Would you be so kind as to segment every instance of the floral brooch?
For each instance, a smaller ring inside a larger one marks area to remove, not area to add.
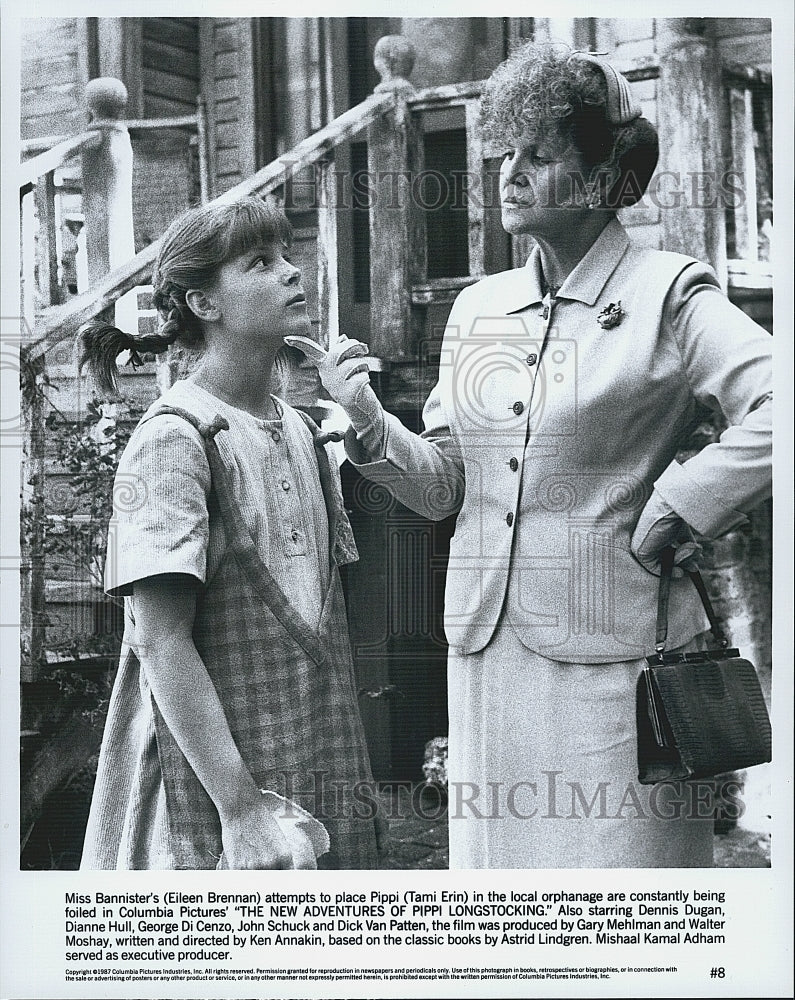
[[[597,315],[597,321],[601,328],[606,330],[611,329],[619,325],[626,315],[619,299],[618,303],[610,303]]]

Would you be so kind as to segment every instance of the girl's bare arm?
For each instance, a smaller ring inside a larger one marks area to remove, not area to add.
[[[135,583],[133,601],[139,658],[144,668],[160,712],[184,755],[218,810],[222,828],[222,841],[228,867],[234,869],[280,869],[293,867],[292,855],[280,827],[264,803],[262,797],[235,744],[217,692],[191,637],[196,609],[197,580],[188,575],[163,575],[150,577]]]

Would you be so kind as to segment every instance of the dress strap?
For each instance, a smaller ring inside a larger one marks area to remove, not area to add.
[[[220,430],[229,430],[229,424],[219,413],[208,423],[202,421],[194,414],[184,408],[167,405],[163,405],[146,419],[162,415],[176,415],[186,420],[195,427],[205,441],[212,440]]]
[[[153,413],[150,418],[169,414],[184,418],[202,434],[211,475],[211,487],[215,494],[227,544],[250,583],[289,635],[319,667],[326,661],[326,647],[319,634],[297,613],[261,558],[232,493],[227,472],[222,460],[215,438],[219,431],[229,429],[229,423],[218,414],[210,423],[201,422],[195,415],[181,408],[164,405]]]
[[[331,432],[323,432],[314,420],[302,410],[296,409],[312,435],[318,467],[320,481],[326,507],[329,527],[329,552],[332,565],[344,565],[358,560],[358,553],[349,519],[345,510],[341,490],[336,477],[333,475],[325,445],[330,441],[343,441],[344,433],[335,431]]]

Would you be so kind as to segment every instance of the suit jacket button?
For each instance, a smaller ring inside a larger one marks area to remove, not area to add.
[[[520,401],[516,401],[512,407],[513,411],[517,416],[522,414],[524,410],[524,404]]]
[[[525,358],[527,366],[534,366],[538,359],[536,353],[531,353]]]
[[[515,472],[518,470],[518,461],[515,457],[511,457],[508,464],[511,470]]]
[[[513,513],[509,512],[506,516],[506,522],[509,527],[511,527],[512,526],[514,521],[514,517]]]

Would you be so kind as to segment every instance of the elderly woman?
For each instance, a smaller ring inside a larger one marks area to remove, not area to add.
[[[746,522],[746,513],[768,495],[770,486],[770,337],[724,298],[712,270],[689,257],[633,246],[615,212],[641,198],[657,162],[657,136],[632,99],[628,83],[608,63],[555,46],[522,48],[493,73],[483,98],[484,133],[506,149],[501,174],[502,222],[508,233],[530,233],[537,243],[525,267],[484,278],[458,295],[447,323],[437,384],[424,407],[424,432],[416,437],[381,408],[362,371],[364,346],[344,338],[317,364],[326,388],[346,409],[354,426],[346,441],[348,456],[364,475],[387,486],[405,504],[431,519],[459,512],[446,583],[445,627],[449,643],[449,746],[451,867],[704,867],[713,864],[710,790],[683,782],[643,787],[637,783],[635,689],[644,658],[654,647],[659,552],[675,544],[680,565],[694,558],[693,532],[712,538]],[[692,582],[679,571],[670,591],[669,648],[702,649],[706,620]],[[675,458],[693,427],[711,413],[720,413],[728,425],[719,440],[681,464]]]

